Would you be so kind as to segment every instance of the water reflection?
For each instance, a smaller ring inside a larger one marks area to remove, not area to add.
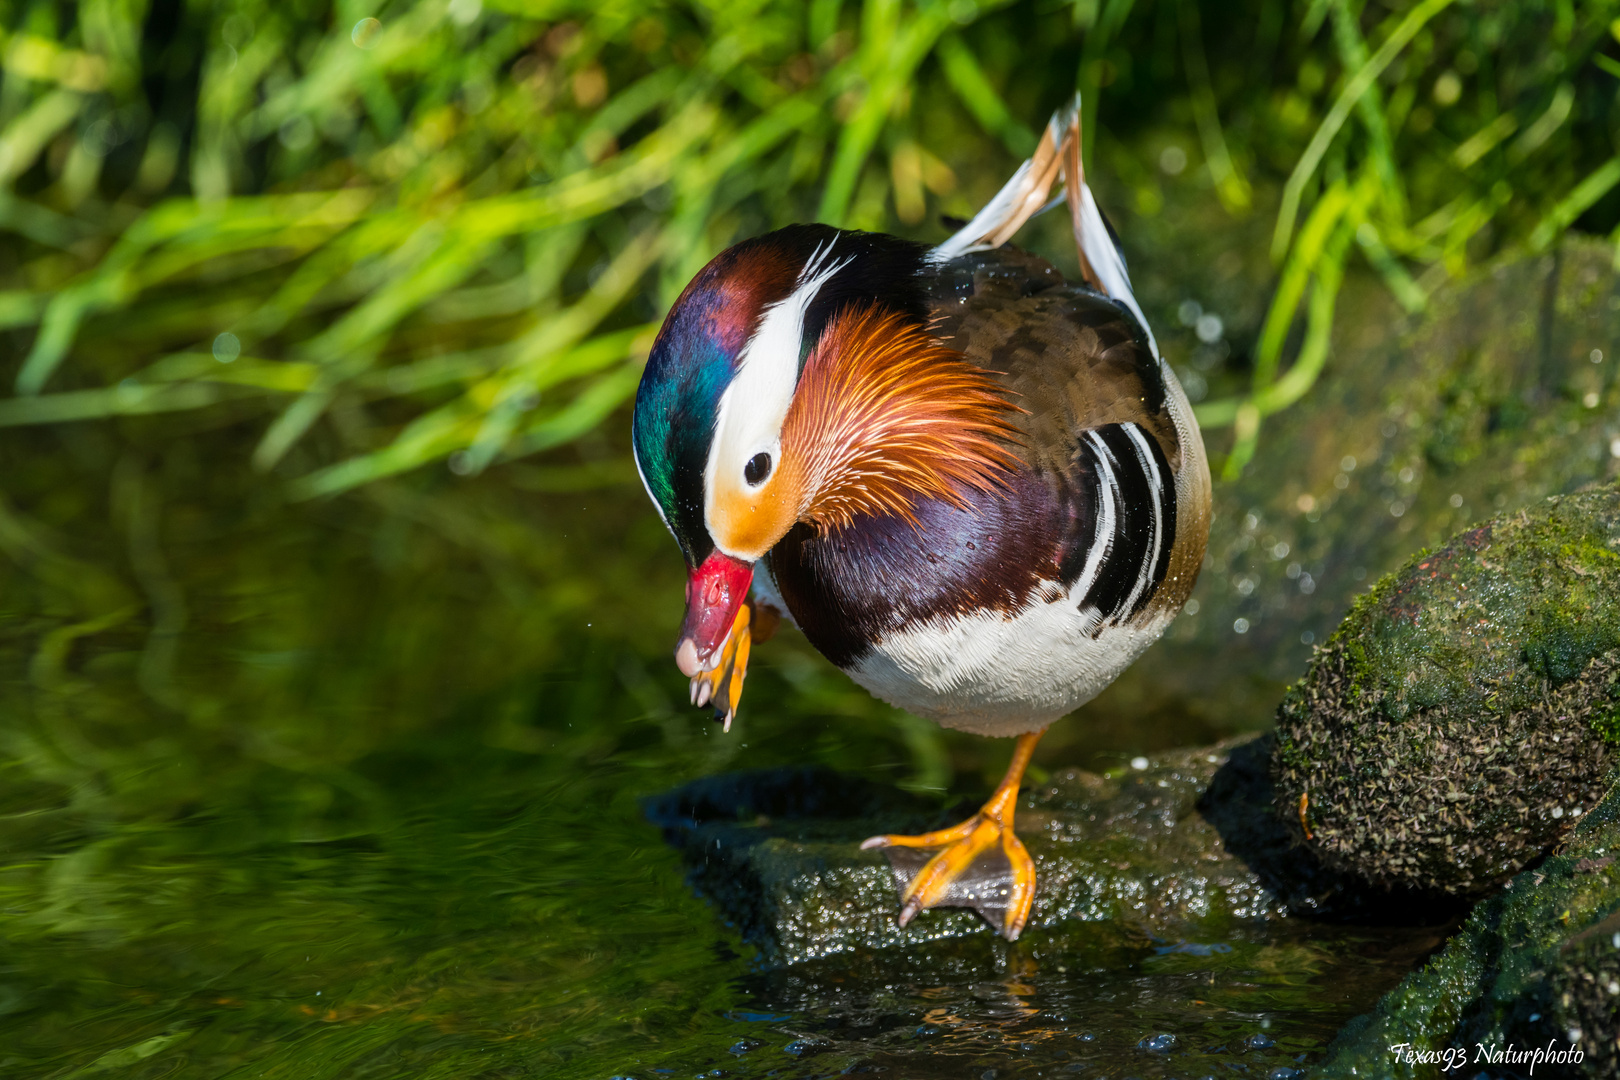
[[[1298,1067],[1316,1056],[1348,1017],[1364,1010],[1444,935],[1436,931],[1373,931],[1295,922],[1232,930],[1229,941],[1163,941],[1115,923],[1090,924],[1060,933],[1034,932],[1015,945],[980,939],[814,962],[738,980],[753,1002],[794,1017],[753,1038],[746,1062],[735,1064],[731,1076],[816,1076],[848,1071],[887,1072],[905,1077],[1024,1076],[1195,1076],[1234,1069],[1256,1077]]]

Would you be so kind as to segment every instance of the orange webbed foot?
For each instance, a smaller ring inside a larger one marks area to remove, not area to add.
[[[751,599],[740,606],[729,633],[717,654],[715,666],[710,670],[701,672],[690,680],[691,703],[700,707],[712,704],[715,718],[723,723],[727,732],[739,703],[753,640],[765,641],[773,633],[782,618],[774,608],[755,604]]]
[[[861,844],[863,849],[882,848],[889,860],[902,896],[898,925],[905,926],[922,911],[939,906],[969,907],[976,911],[1008,940],[1016,940],[1027,922],[1034,897],[1035,863],[1013,830],[1010,819],[1003,821],[995,798],[976,815],[954,828],[916,836],[887,835],[872,837]]]
[[[977,814],[955,827],[914,836],[886,835],[871,837],[861,844],[863,850],[882,848],[892,867],[901,896],[900,926],[904,927],[923,910],[939,906],[972,907],[1009,941],[1016,940],[1027,923],[1033,904],[1036,876],[1033,860],[1013,830],[1014,812],[1022,776],[1041,731],[1021,736],[1005,779]]]

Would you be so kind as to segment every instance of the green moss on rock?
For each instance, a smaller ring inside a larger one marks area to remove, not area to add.
[[[1620,1075],[1620,910],[1562,944],[1551,965],[1549,985],[1554,1021],[1565,1030],[1565,1037],[1577,1030],[1588,1061],[1584,1062],[1586,1075],[1609,1077]],[[1588,861],[1588,866],[1595,866],[1610,856]]]
[[[1379,919],[1389,896],[1368,897],[1294,845],[1275,816],[1268,769],[1272,740],[1267,736],[1161,755],[1144,768],[1109,777],[1069,769],[1023,791],[1016,825],[1036,864],[1038,879],[1030,929],[1122,919],[1134,926],[1160,930],[1192,920],[1263,923],[1289,913],[1329,913]],[[861,839],[882,832],[921,832],[953,823],[975,810],[973,805],[933,808],[903,793],[821,768],[790,768],[707,777],[646,801],[645,811],[683,853],[695,885],[769,964],[786,964],[865,949],[995,934],[977,915],[954,907],[928,911],[904,928],[897,926],[896,877],[881,852],[859,850]]]
[[[1533,1075],[1613,1077],[1620,1073],[1620,811],[1619,788],[1582,819],[1563,848],[1540,866],[1517,875],[1504,891],[1480,903],[1442,951],[1387,995],[1374,1012],[1347,1025],[1312,1075],[1326,1079],[1433,1077],[1440,1071],[1423,1059],[1450,1050],[1462,1052],[1469,1067],[1450,1075],[1525,1075],[1529,1064],[1492,1063],[1491,1051],[1548,1046],[1580,1049],[1582,1062],[1541,1068]],[[1416,1053],[1408,1059],[1390,1049],[1403,1043]]]
[[[1274,773],[1279,810],[1302,841],[1328,865],[1379,884],[1475,895],[1501,883],[1539,856],[1601,798],[1620,737],[1620,489],[1562,497],[1460,533],[1434,552],[1422,552],[1359,599],[1280,707]]]

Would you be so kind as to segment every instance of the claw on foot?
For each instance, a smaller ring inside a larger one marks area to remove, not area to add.
[[[690,689],[692,703],[699,707],[713,704],[715,719],[723,722],[724,730],[728,731],[740,699],[752,642],[756,637],[762,641],[769,637],[780,621],[780,614],[773,609],[762,605],[756,606],[751,599],[740,606],[728,636],[716,654],[715,666],[692,677]]]
[[[889,861],[902,897],[898,924],[904,927],[924,910],[940,906],[972,907],[1008,940],[1016,940],[1027,922],[1034,898],[1035,870],[1032,859],[1012,828],[1021,778],[1041,731],[1021,737],[1005,779],[977,814],[955,827],[915,836],[885,835],[872,837],[860,844],[863,850],[882,848]]]

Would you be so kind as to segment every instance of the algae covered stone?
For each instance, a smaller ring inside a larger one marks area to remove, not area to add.
[[[1373,890],[1328,868],[1294,844],[1276,815],[1269,766],[1273,743],[1269,735],[1167,753],[1107,777],[1071,768],[1027,786],[1020,796],[1017,828],[1037,866],[1037,890],[1029,928],[1033,931],[1115,920],[1154,935],[1206,919],[1219,926],[1267,924],[1290,914],[1314,914],[1390,923],[1411,912],[1410,895]],[[942,807],[880,784],[817,767],[791,767],[705,777],[644,801],[645,812],[683,854],[694,885],[769,965],[784,965],[862,950],[995,934],[976,914],[957,908],[933,909],[900,928],[895,874],[879,852],[859,849],[862,838],[887,830],[925,831],[961,819],[974,805]]]
[[[1480,893],[1508,879],[1540,855],[1603,797],[1620,730],[1620,489],[1560,497],[1458,534],[1436,551],[1421,553],[1360,598],[1280,707],[1274,770],[1279,810],[1304,843],[1327,864],[1379,884],[1466,894]]]
[[[1591,1065],[1585,1071],[1590,1076],[1620,1076],[1620,905],[1614,913],[1564,942],[1552,960],[1549,982],[1551,1016],[1567,1037],[1572,1032],[1580,1033],[1580,1042]],[[1615,863],[1612,855],[1577,860],[1576,868],[1591,873],[1606,869]]]
[[[1374,1011],[1346,1025],[1312,1075],[1327,1080],[1362,1080],[1373,1076],[1404,1080],[1441,1074],[1432,1062],[1449,1052],[1468,1066],[1444,1075],[1531,1076],[1610,1078],[1620,1075],[1620,828],[1620,789],[1616,789],[1576,826],[1559,851],[1532,870],[1523,871],[1502,891],[1478,904],[1446,947],[1383,999]],[[1538,1050],[1560,1056],[1537,1064],[1532,1058]]]
[[[1037,888],[1030,929],[1124,918],[1139,926],[1162,927],[1207,917],[1258,922],[1278,917],[1308,893],[1310,911],[1330,905],[1337,888],[1333,877],[1288,871],[1287,838],[1254,788],[1267,780],[1263,763],[1267,739],[1162,754],[1143,767],[1109,777],[1068,769],[1021,792],[1017,827],[1037,866]],[[879,852],[859,849],[862,838],[887,830],[923,831],[960,819],[971,807],[934,807],[894,789],[820,768],[784,768],[703,778],[643,803],[648,816],[683,853],[696,886],[769,964],[790,964],[838,953],[994,933],[976,914],[955,907],[932,910],[900,928],[894,871]],[[1250,851],[1262,854],[1258,874],[1245,860]]]

